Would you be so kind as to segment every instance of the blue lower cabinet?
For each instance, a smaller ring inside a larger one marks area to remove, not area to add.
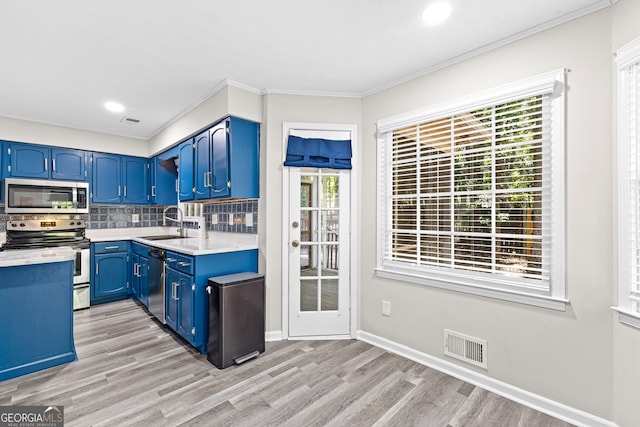
[[[208,294],[206,290],[208,283],[208,278],[216,276],[241,272],[257,272],[258,262],[258,250],[253,250],[206,255],[192,256],[169,252],[166,254],[168,262],[165,275],[166,309],[166,321],[168,326],[175,331],[190,344],[197,348],[202,354],[206,354],[208,338]]]
[[[93,243],[91,249],[91,305],[95,304],[125,299],[129,296],[130,292],[129,271],[129,242],[106,242],[104,243]]]

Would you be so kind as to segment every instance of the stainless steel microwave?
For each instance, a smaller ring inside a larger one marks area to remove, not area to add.
[[[89,184],[82,182],[72,182],[45,180],[38,180],[14,178],[5,178],[5,212],[11,214],[19,213],[23,214],[34,213],[54,213],[58,214],[71,213],[89,213],[88,202]]]

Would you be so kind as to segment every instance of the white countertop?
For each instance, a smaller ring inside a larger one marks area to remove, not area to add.
[[[75,259],[75,251],[68,247],[55,247],[57,248],[34,249],[16,250],[0,251],[0,267],[7,267],[47,263],[52,263],[66,261],[71,261]]]
[[[208,232],[208,239],[199,239],[197,230],[188,230],[186,234],[190,237],[179,239],[157,240],[149,240],[142,238],[146,236],[167,235],[177,235],[176,227],[148,227],[146,228],[111,229],[86,230],[86,235],[93,243],[124,240],[129,240],[160,248],[194,256],[247,250],[258,249],[258,235],[245,233],[212,232]]]

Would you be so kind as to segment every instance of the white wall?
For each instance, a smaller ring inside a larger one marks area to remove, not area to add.
[[[640,331],[618,322],[616,315],[612,315],[614,318],[613,327],[613,400],[614,420],[621,426],[633,426],[638,425],[638,406],[637,389],[640,382]],[[637,22],[640,15],[640,1],[634,0],[621,0],[612,7],[612,20],[611,53],[640,36],[640,27]],[[614,165],[614,184],[611,192],[615,194],[617,188],[615,184],[616,174]],[[611,102],[615,109],[616,101],[615,92]],[[613,210],[615,216],[617,203],[614,198]],[[617,134],[614,128],[615,137],[611,143],[614,148]],[[615,113],[612,117],[613,124],[617,122]],[[617,296],[614,291],[613,302],[617,301]],[[617,255],[614,251],[614,263]],[[615,245],[617,245],[617,239],[614,238]],[[616,289],[612,282],[612,288]],[[615,81],[613,87],[615,91]],[[614,155],[614,164],[616,164]]]
[[[265,273],[265,280],[267,288],[267,331],[277,332],[282,331],[282,244],[283,240],[282,217],[287,214],[282,207],[282,195],[283,163],[284,157],[282,128],[283,122],[333,123],[357,124],[360,129],[361,111],[361,100],[354,98],[270,94],[264,96],[263,107],[263,121],[261,127],[262,138],[261,179],[261,197],[259,209],[260,214],[259,223],[261,263],[261,271]]]
[[[257,122],[262,120],[262,98],[259,94],[230,85],[225,85],[192,110],[172,123],[149,140],[149,150],[147,155],[152,156],[177,143],[204,128],[227,116],[232,115]]]
[[[497,49],[431,74],[367,97],[363,101],[362,183],[375,183],[376,177],[375,122],[379,119],[560,68],[568,68],[567,85],[566,192],[566,248],[567,294],[571,302],[566,313],[378,278],[374,275],[376,218],[372,215],[362,216],[362,254],[360,320],[362,330],[408,346],[436,357],[443,358],[443,329],[447,328],[488,340],[488,376],[606,419],[612,419],[612,316],[610,311],[613,267],[612,252],[612,180],[611,99],[610,10],[604,10]],[[375,185],[362,185],[361,212],[373,212],[375,208]],[[392,302],[392,317],[381,317],[382,299]]]
[[[51,125],[16,119],[0,117],[0,139],[4,140],[29,143],[64,147],[107,152],[144,157],[148,156],[148,145],[146,141],[142,140],[98,133]]]

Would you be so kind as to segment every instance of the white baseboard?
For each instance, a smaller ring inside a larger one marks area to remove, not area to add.
[[[266,331],[265,334],[265,340],[266,342],[275,341],[279,341],[283,340],[283,336],[282,331]]]
[[[357,338],[363,341],[437,370],[462,380],[551,416],[578,426],[591,427],[619,427],[615,423],[527,391],[489,377],[485,375],[460,366],[449,361],[432,356],[403,345],[364,331],[358,331]]]

